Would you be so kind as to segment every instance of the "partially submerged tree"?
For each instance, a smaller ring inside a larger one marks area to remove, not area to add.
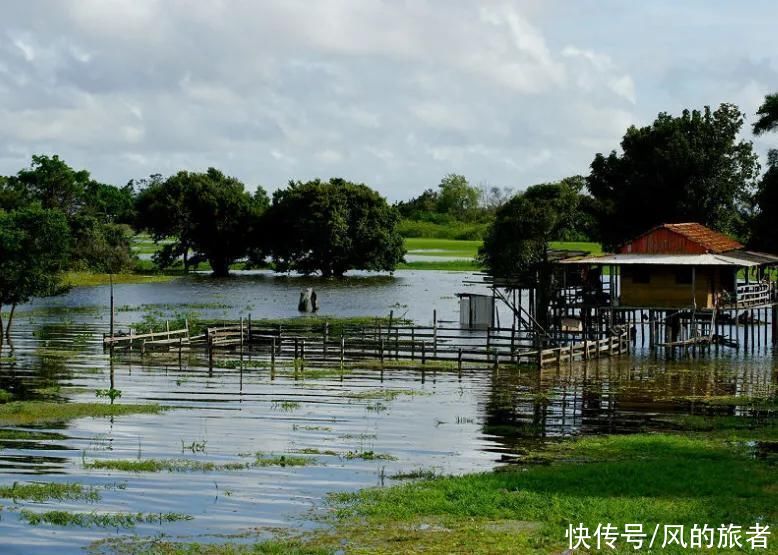
[[[364,184],[357,184],[334,178],[325,182],[318,180],[307,182],[291,182],[287,188],[274,192],[272,205],[265,214],[261,231],[266,253],[271,255],[277,271],[295,271],[305,274],[317,272],[326,277],[341,276],[348,270],[392,271],[403,258],[404,252],[403,241],[396,228],[399,217],[396,209],[388,205],[385,199]]]
[[[744,118],[736,106],[724,104],[714,111],[707,107],[700,111],[685,110],[678,118],[662,112],[650,126],[639,128],[633,126],[628,129],[621,143],[622,153],[611,152],[607,157],[598,153],[591,165],[591,172],[587,179],[588,189],[596,201],[598,225],[605,247],[612,247],[658,224],[670,222],[696,221],[721,231],[737,234],[743,230],[744,212],[752,195],[759,170],[758,160],[750,142],[738,139]]]
[[[160,177],[153,178],[137,197],[138,225],[151,233],[156,242],[165,239],[173,240],[159,251],[156,260],[160,266],[170,266],[181,256],[184,260],[185,268],[202,260],[208,261],[215,276],[227,276],[232,263],[246,255],[258,217],[267,198],[259,193],[253,196],[244,190],[244,185],[236,178],[226,176],[217,169],[210,168],[204,173],[179,172],[163,181]],[[194,255],[189,256],[190,249]]]
[[[5,333],[9,335],[16,306],[33,298],[54,295],[61,292],[61,274],[68,262],[69,228],[65,215],[58,210],[47,210],[35,205],[10,212],[0,210],[0,315],[3,305],[10,305],[11,309]],[[2,320],[0,316],[0,334],[2,331]]]

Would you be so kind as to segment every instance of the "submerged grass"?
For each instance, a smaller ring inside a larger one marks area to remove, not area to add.
[[[76,483],[44,483],[40,482],[24,483],[15,482],[10,486],[0,486],[0,497],[8,499],[38,502],[42,502],[54,500],[58,501],[71,500],[78,500],[94,502],[99,501],[100,495],[97,489],[93,487],[89,487]]]
[[[22,520],[32,525],[42,525],[46,524],[65,527],[73,526],[80,527],[132,528],[140,523],[159,524],[193,519],[190,515],[179,513],[99,513],[93,512],[87,513],[58,510],[42,512],[36,512],[26,509],[22,509],[19,514]]]
[[[135,405],[125,404],[89,403],[62,403],[42,401],[15,401],[0,405],[0,425],[24,425],[72,420],[77,418],[92,417],[110,417],[134,414],[153,414],[161,412],[164,408],[157,404],[139,404]]]
[[[186,459],[96,459],[84,461],[83,465],[85,469],[108,470],[139,473],[145,472],[149,473],[166,471],[171,472],[193,472],[197,471],[204,472],[235,471],[249,468],[249,464],[237,462],[233,463],[218,463]]]

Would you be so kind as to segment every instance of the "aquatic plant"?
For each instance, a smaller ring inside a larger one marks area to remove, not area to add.
[[[250,464],[237,462],[231,463],[218,463],[187,459],[94,459],[92,460],[84,460],[83,464],[84,468],[100,470],[115,470],[124,472],[149,473],[166,471],[171,472],[191,472],[195,471],[208,472],[233,471],[248,469]]]
[[[180,513],[101,513],[93,512],[87,513],[58,510],[42,512],[36,512],[26,509],[22,509],[19,514],[21,519],[32,525],[49,524],[59,526],[131,528],[140,523],[150,523],[150,524],[191,520],[192,516]]]
[[[80,500],[96,502],[100,499],[100,495],[97,489],[93,487],[89,487],[76,483],[59,483],[53,482],[45,483],[41,482],[23,483],[15,482],[10,486],[0,486],[0,497],[15,500],[23,500],[37,502],[43,502],[53,500],[61,501],[66,500]]]

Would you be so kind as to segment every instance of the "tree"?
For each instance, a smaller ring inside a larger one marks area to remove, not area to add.
[[[247,254],[251,237],[261,210],[263,194],[258,193],[253,196],[244,190],[244,185],[236,178],[226,176],[217,169],[210,168],[204,173],[193,173],[181,171],[165,180],[153,175],[145,189],[140,192],[137,199],[138,223],[140,227],[149,231],[155,240],[172,239],[158,254],[156,260],[162,266],[170,265],[180,256],[184,257],[185,269],[191,263],[207,260],[215,276],[227,276],[231,264]],[[194,254],[189,258],[190,248]]]
[[[577,175],[564,178],[557,182],[534,185],[528,188],[524,193],[526,200],[541,203],[546,203],[555,215],[554,235],[553,240],[562,241],[590,241],[595,234],[595,227],[593,199],[583,193],[585,186],[585,178]]]
[[[460,220],[465,220],[472,219],[478,208],[480,193],[479,189],[470,185],[466,178],[462,175],[454,174],[448,174],[441,181],[439,185],[438,200],[438,211],[442,213],[446,213]]]
[[[778,237],[775,232],[775,223],[778,219],[778,150],[771,149],[768,154],[768,168],[762,177],[755,198],[757,211],[752,222],[752,232],[749,244],[752,248],[774,253],[778,251]]]
[[[348,270],[392,271],[403,258],[404,252],[403,241],[396,229],[399,217],[396,209],[389,206],[384,198],[364,184],[356,184],[338,178],[324,182],[318,179],[310,182],[290,182],[286,189],[275,191],[272,205],[263,217],[262,235],[265,239],[264,250],[271,255],[277,271],[295,271],[305,274],[317,272],[326,277],[341,276]]]
[[[27,301],[33,297],[50,296],[61,292],[61,274],[68,262],[69,226],[63,213],[57,210],[43,209],[39,206],[31,206],[11,212],[0,210],[0,312],[3,305],[12,305],[5,333],[9,335],[16,306]],[[0,318],[0,333],[2,333],[2,322]]]
[[[766,95],[764,102],[757,111],[758,120],[753,124],[753,131],[755,135],[760,135],[764,133],[778,129],[778,93]]]
[[[754,189],[760,165],[749,141],[737,140],[743,121],[743,116],[736,106],[723,103],[715,112],[706,106],[702,112],[685,110],[679,118],[661,112],[652,125],[640,128],[633,126],[628,129],[621,143],[622,154],[612,152],[607,157],[598,153],[591,165],[591,172],[587,179],[587,186],[595,201],[599,232],[606,247],[613,247],[658,224],[670,222],[696,221],[724,232],[734,233],[740,230],[745,208]]]
[[[128,240],[121,240],[115,224],[132,222],[133,191],[131,186],[120,189],[94,181],[87,170],[75,170],[57,156],[33,155],[30,167],[22,169],[14,176],[9,177],[0,182],[0,209],[11,211],[39,204],[44,209],[59,211],[67,218],[70,235],[74,243],[68,264],[69,268],[99,270],[105,267],[105,249],[108,244],[114,251],[113,261],[123,263],[115,271],[131,266],[134,260]]]
[[[494,221],[488,229],[483,245],[479,251],[479,258],[486,268],[487,272],[493,277],[514,279],[524,283],[532,283],[536,285],[537,321],[541,328],[546,329],[548,308],[551,296],[552,282],[552,266],[549,258],[550,242],[556,238],[560,223],[559,214],[551,201],[542,198],[543,189],[536,189],[514,197],[497,210]]]

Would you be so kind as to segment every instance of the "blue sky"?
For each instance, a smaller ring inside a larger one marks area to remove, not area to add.
[[[0,24],[0,173],[14,173],[28,163],[32,153],[58,153],[74,166],[89,169],[98,180],[119,184],[154,173],[170,174],[180,169],[200,170],[212,165],[243,180],[250,189],[258,183],[271,190],[291,179],[338,176],[367,183],[395,201],[435,186],[446,172],[464,173],[472,183],[517,188],[585,172],[595,153],[615,150],[628,124],[648,124],[658,112],[730,102],[738,104],[750,119],[766,93],[778,91],[778,4],[766,2],[450,1],[307,0],[187,2],[183,0],[30,0],[5,3]],[[743,132],[761,154],[778,145],[778,134],[756,139]]]

